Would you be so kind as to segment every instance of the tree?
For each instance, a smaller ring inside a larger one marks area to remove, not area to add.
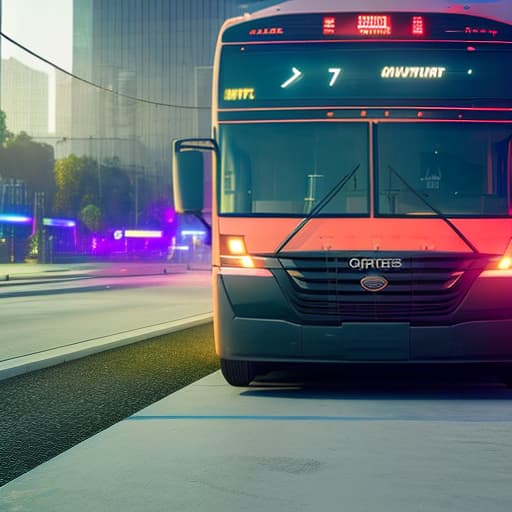
[[[31,193],[38,192],[44,192],[47,200],[47,204],[51,204],[55,190],[55,183],[53,178],[54,156],[53,148],[50,145],[36,142],[25,132],[21,132],[15,136],[8,134],[0,153],[0,170],[4,178],[11,178],[23,180],[27,185]],[[2,122],[0,118],[0,137],[2,137]],[[5,122],[5,116],[2,116]]]
[[[55,181],[57,188],[54,205],[55,212],[59,215],[75,218],[78,218],[83,208],[89,205],[94,205],[98,207],[99,203],[98,194],[98,184],[97,165],[96,161],[88,157],[78,157],[73,154],[65,158],[56,161],[54,171]]]
[[[102,188],[101,207],[104,214],[104,222],[105,226],[114,228],[131,224],[132,200],[132,188],[128,174],[122,167],[118,158],[104,161],[100,168],[101,190]]]
[[[6,113],[0,110],[0,146],[4,146],[3,145],[8,137],[12,135],[10,133],[7,129],[6,120]]]
[[[84,225],[92,232],[97,232],[100,230],[101,222],[101,210],[96,206],[92,204],[87,204],[81,211],[79,216]]]

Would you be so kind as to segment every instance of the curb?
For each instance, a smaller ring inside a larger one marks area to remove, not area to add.
[[[147,275],[160,275],[181,273],[185,273],[192,269],[188,268],[186,264],[168,265],[156,266],[144,269],[139,268],[134,270],[123,267],[115,271],[109,268],[104,269],[100,268],[77,270],[56,269],[56,270],[28,273],[14,273],[0,274],[0,287],[27,284],[43,284],[62,281],[83,279],[104,278],[139,277]]]
[[[41,369],[46,368],[104,351],[178,331],[210,323],[213,317],[211,312],[151,326],[84,341],[44,351],[0,361],[0,381]]]

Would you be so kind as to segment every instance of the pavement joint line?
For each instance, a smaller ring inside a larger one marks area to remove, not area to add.
[[[428,417],[419,415],[415,416],[409,416],[405,415],[401,416],[347,416],[281,415],[133,415],[121,421],[168,421],[177,420],[188,421],[192,420],[215,421],[225,421],[229,420],[248,421],[300,421],[313,422],[317,421],[336,422],[388,422],[392,421],[411,422],[458,422],[462,421],[470,423],[504,423],[512,422],[512,417],[505,417],[501,416],[497,417],[477,418],[464,416]]]
[[[195,315],[168,322],[124,332],[75,343],[23,356],[17,356],[0,362],[0,380],[4,380],[9,378],[77,359],[115,348],[167,334],[206,324],[212,322],[212,312]]]

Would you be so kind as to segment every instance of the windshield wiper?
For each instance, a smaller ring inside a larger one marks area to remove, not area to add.
[[[429,202],[417,191],[390,165],[388,165],[388,170],[396,176],[407,189],[411,192],[418,198],[431,210],[451,228],[458,236],[475,254],[479,254],[479,251],[463,233],[452,222],[444,213],[435,207]]]
[[[337,195],[356,173],[360,166],[359,162],[355,167],[355,168],[343,177],[318,203],[309,213],[282,242],[274,253],[274,257],[278,257],[279,254],[290,241],[302,230],[305,225],[330,203],[331,200]]]

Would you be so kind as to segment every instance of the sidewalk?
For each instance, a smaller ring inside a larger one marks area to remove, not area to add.
[[[190,267],[185,263],[149,262],[88,262],[86,263],[44,264],[32,263],[0,264],[0,286],[12,284],[21,284],[20,282],[36,281],[40,282],[58,279],[68,279],[102,277],[117,277],[143,275],[156,275],[169,273],[186,272]],[[197,270],[208,270],[210,266],[193,264],[193,268]]]
[[[495,390],[466,392],[462,400],[449,391],[430,392],[342,389],[305,388],[260,382],[248,388],[232,388],[216,372],[168,396],[94,436],[0,488],[0,510],[7,512],[87,512],[91,511],[156,512],[278,511],[283,512],[337,511],[426,512],[452,511],[463,512],[503,512],[512,509],[512,488],[510,484],[512,445],[512,404],[507,394]]]

